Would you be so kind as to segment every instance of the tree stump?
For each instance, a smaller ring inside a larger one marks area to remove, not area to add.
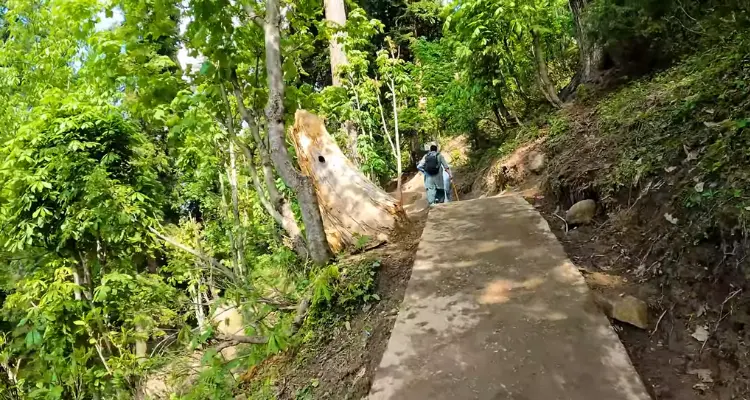
[[[323,120],[317,116],[304,110],[297,110],[291,136],[296,149],[298,162],[303,174],[312,178],[318,199],[328,242],[333,251],[337,252],[360,241],[360,237],[367,237],[372,241],[384,242],[393,230],[407,221],[404,210],[397,200],[373,183],[347,158],[327,131]]]

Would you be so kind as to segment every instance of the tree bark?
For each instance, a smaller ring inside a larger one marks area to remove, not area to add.
[[[235,250],[237,253],[237,259],[239,270],[237,271],[240,276],[244,275],[245,264],[244,259],[244,244],[242,228],[239,209],[239,195],[238,184],[237,163],[237,159],[234,141],[230,139],[229,144],[230,165],[227,171],[228,180],[230,185],[232,211],[236,241],[235,246]]]
[[[562,102],[557,95],[557,91],[549,76],[545,56],[540,41],[539,35],[535,30],[531,30],[533,52],[537,66],[541,89],[550,103],[559,108],[562,108]]]
[[[347,135],[347,139],[349,148],[348,151],[348,155],[351,161],[357,166],[361,165],[359,158],[358,149],[357,147],[359,138],[359,134],[357,126],[358,124],[353,121],[349,120],[343,123],[342,126],[345,131]]]
[[[498,127],[502,130],[504,131],[506,127],[505,126],[503,122],[503,119],[498,104],[493,104],[491,108],[495,117],[495,122]]]
[[[399,200],[402,205],[403,203],[402,180],[402,162],[400,140],[400,136],[397,103],[397,98],[394,78],[391,77],[389,86],[392,96],[392,100],[394,123],[395,149],[397,165],[397,191],[399,194]]]
[[[239,274],[239,261],[237,257],[238,254],[235,237],[232,229],[227,229],[227,234],[230,246],[232,264],[232,268],[234,272]],[[229,214],[228,208],[228,203],[226,197],[226,192],[224,182],[224,175],[219,171],[219,177],[221,196],[221,208],[225,217]]]
[[[573,17],[579,49],[580,61],[578,79],[579,83],[586,83],[596,81],[603,67],[603,61],[604,59],[603,50],[587,33],[585,27],[585,21],[583,21],[583,12],[589,1],[587,0],[569,0],[569,6]]]
[[[239,276],[243,276],[245,267],[244,262],[244,247],[241,222],[239,211],[239,200],[236,158],[235,143],[236,133],[234,127],[234,120],[231,109],[223,84],[220,88],[222,100],[225,108],[225,124],[229,137],[229,148],[228,148],[230,163],[227,169],[227,177],[230,185],[230,189],[234,227],[232,249],[235,262],[235,271]]]
[[[295,124],[292,130],[292,136],[296,149],[299,164],[306,175],[312,177],[318,198],[329,243],[336,252],[357,243],[359,236],[381,241],[385,241],[393,229],[407,220],[404,210],[396,200],[365,177],[347,158],[327,131],[322,120],[316,116],[303,110],[297,110]]]
[[[297,171],[292,163],[286,147],[284,119],[284,85],[281,64],[281,50],[279,0],[266,0],[265,43],[266,61],[269,95],[266,110],[266,116],[268,127],[271,159],[282,178],[297,194],[303,220],[306,230],[308,247],[313,262],[320,265],[327,263],[331,256],[330,249],[326,240],[326,235],[317,199],[311,179]]]
[[[329,44],[330,54],[330,61],[333,86],[340,87],[344,86],[344,80],[342,76],[342,67],[348,64],[348,60],[344,47],[343,41],[347,33],[338,31],[331,36]],[[347,20],[344,0],[324,0],[325,14],[326,21],[330,27],[336,30],[341,30],[346,24]],[[348,151],[350,159],[359,167],[360,161],[357,148],[359,132],[357,125],[354,121],[348,120],[342,124],[341,128],[346,133],[349,147]],[[349,78],[354,92],[357,107],[359,111],[359,101],[354,81],[350,74]]]
[[[282,228],[287,234],[291,242],[291,246],[302,259],[307,259],[309,255],[305,241],[290,204],[286,199],[282,198],[280,202],[271,203],[265,196],[263,192],[263,188],[253,161],[253,152],[243,144],[241,147],[246,157],[248,165],[248,169],[259,200],[266,210]],[[275,186],[273,190],[277,192]]]
[[[233,77],[234,94],[238,105],[238,109],[243,120],[247,123],[256,146],[259,152],[264,178],[270,201],[270,208],[265,205],[267,210],[288,235],[296,252],[301,258],[306,259],[310,256],[308,249],[290,202],[277,189],[275,180],[276,176],[268,148],[260,136],[260,129],[258,121],[257,112],[248,110],[244,104],[244,97],[235,76]],[[253,153],[245,144],[238,141],[238,144],[245,154],[258,195],[262,202],[266,200],[255,169]]]
[[[347,57],[344,49],[343,40],[345,36],[345,32],[337,32],[331,36],[329,45],[330,51],[330,60],[333,86],[342,86],[341,72],[340,67],[348,63]],[[330,26],[338,30],[345,26],[347,21],[344,0],[324,0],[325,12],[325,17]]]

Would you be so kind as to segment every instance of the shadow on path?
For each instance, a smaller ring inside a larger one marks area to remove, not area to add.
[[[370,392],[369,399],[429,399],[620,400],[644,400],[649,398],[623,347],[607,320],[596,307],[582,276],[569,260],[544,219],[519,196],[502,196],[440,205],[432,209],[419,246],[408,288],[393,331]]]

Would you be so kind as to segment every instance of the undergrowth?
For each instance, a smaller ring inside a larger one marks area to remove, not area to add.
[[[250,369],[251,373],[262,363],[271,364],[264,367],[262,376],[249,376],[242,391],[249,399],[263,400],[276,398],[275,385],[283,374],[285,362],[290,362],[294,365],[299,365],[315,354],[317,348],[330,341],[332,332],[363,309],[380,300],[376,290],[377,271],[380,267],[380,261],[371,257],[355,256],[312,271],[308,280],[303,283],[311,295],[311,308],[301,331],[280,349],[269,349],[262,357],[255,359]],[[312,398],[312,391],[319,383],[313,379],[307,386],[298,390],[294,397],[300,399]],[[273,357],[283,351],[292,358],[279,358]]]

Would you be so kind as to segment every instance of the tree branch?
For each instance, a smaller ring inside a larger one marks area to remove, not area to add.
[[[265,344],[269,341],[268,337],[260,336],[254,336],[232,335],[226,335],[220,334],[215,337],[216,340],[227,342],[234,343],[229,345],[244,344]]]
[[[253,163],[253,152],[244,144],[238,138],[234,137],[234,141],[241,149],[245,155],[250,175],[259,200],[268,213],[270,214],[279,225],[283,225],[283,217],[274,207],[264,194],[262,185],[258,176],[257,171]]]
[[[264,19],[256,13],[256,12],[253,7],[249,4],[245,3],[244,5],[243,3],[243,8],[249,19],[255,24],[260,27],[264,27]]]
[[[160,239],[176,248],[186,252],[201,260],[208,265],[220,271],[233,280],[235,278],[235,274],[223,265],[217,260],[194,249],[182,243],[175,239],[161,233],[151,226],[149,230]]]
[[[255,336],[233,335],[219,334],[213,338],[221,342],[214,348],[219,352],[227,348],[241,344],[266,344],[269,342],[269,338],[265,336]],[[299,330],[303,324],[308,312],[311,302],[310,298],[303,298],[296,308],[296,314],[291,327],[289,334],[291,336],[295,335]]]

